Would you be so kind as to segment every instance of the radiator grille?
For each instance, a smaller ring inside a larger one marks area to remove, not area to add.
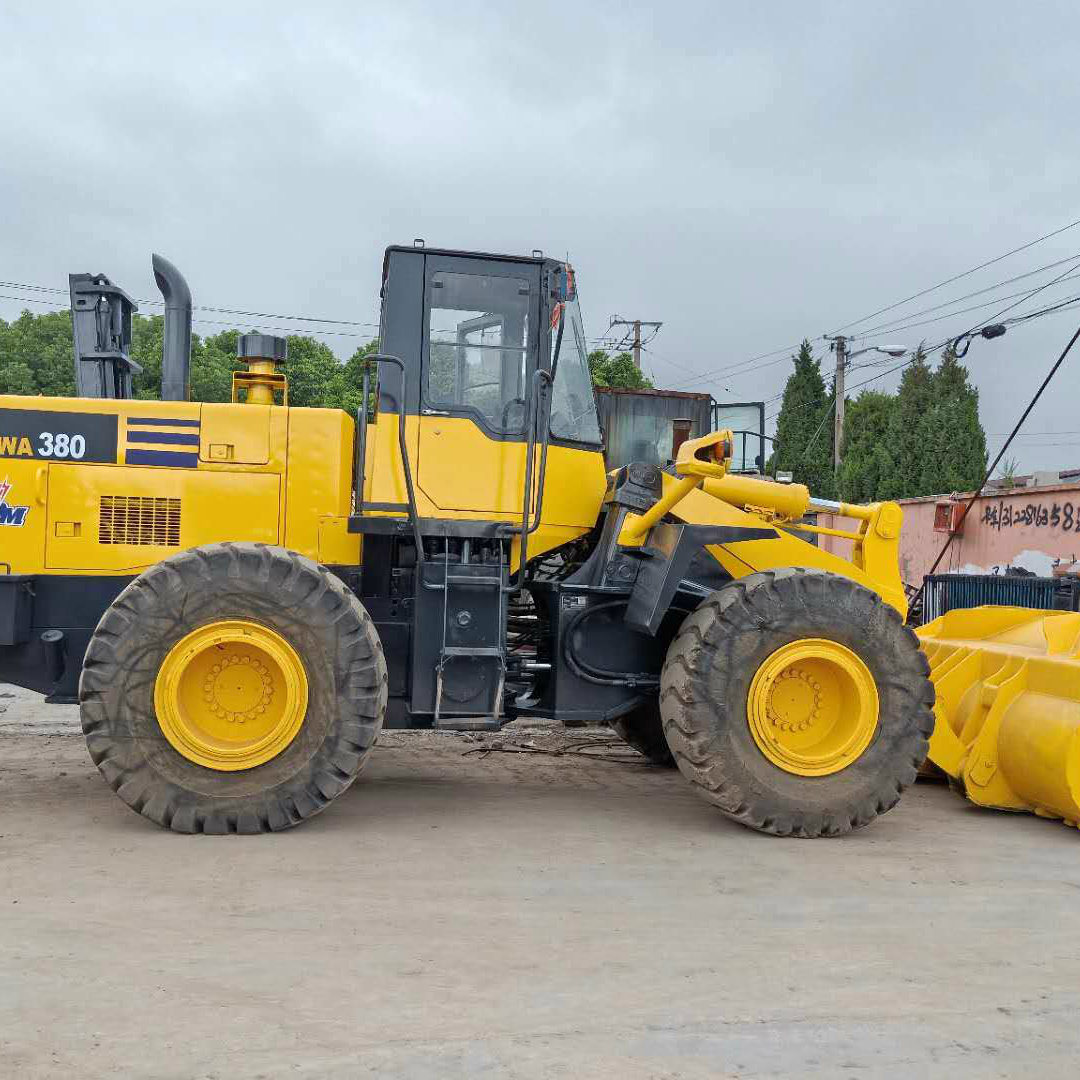
[[[181,502],[180,498],[156,497],[112,496],[103,495],[100,500],[99,523],[99,543],[109,545],[144,545],[164,547],[180,547]]]

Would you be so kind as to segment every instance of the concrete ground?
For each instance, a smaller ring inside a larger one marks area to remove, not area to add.
[[[470,741],[451,736],[387,734],[363,779],[319,818],[289,833],[262,837],[185,837],[161,831],[127,809],[103,783],[75,734],[74,716],[20,694],[0,702],[0,919],[0,1074],[6,1077],[347,1078],[550,1077],[1076,1077],[1080,1053],[1080,835],[1055,823],[978,811],[941,786],[919,785],[894,812],[857,835],[833,841],[776,840],[733,825],[693,795],[678,774],[639,763],[592,735],[603,758],[469,752],[492,742],[552,749],[576,734],[530,730]]]

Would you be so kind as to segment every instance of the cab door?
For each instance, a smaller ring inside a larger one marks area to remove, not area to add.
[[[485,515],[521,515],[524,484],[527,402],[539,352],[540,264],[432,254],[425,259],[424,328],[422,348],[418,486],[436,506],[444,510],[475,511]]]

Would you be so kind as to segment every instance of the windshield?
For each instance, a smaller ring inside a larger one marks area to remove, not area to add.
[[[560,303],[553,309],[551,333],[552,366],[555,373],[552,394],[550,429],[552,436],[556,438],[599,445],[601,440],[579,303],[575,295],[574,299]]]

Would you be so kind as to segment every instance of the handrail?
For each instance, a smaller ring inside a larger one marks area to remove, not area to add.
[[[389,363],[399,368],[402,373],[402,399],[395,402],[398,412],[398,442],[401,455],[408,502],[409,516],[416,547],[416,557],[418,565],[424,561],[423,547],[413,481],[409,460],[406,436],[405,407],[405,387],[406,365],[399,357],[387,354],[376,353],[366,358],[369,363]],[[366,424],[365,422],[364,438],[366,443]],[[367,372],[365,368],[365,385],[367,381]],[[365,396],[363,408],[367,405]]]
[[[541,520],[549,433],[548,417],[540,405],[544,397],[543,388],[552,384],[552,375],[540,368],[534,372],[530,396],[529,425],[526,452],[526,466],[520,534],[519,569],[519,592],[524,588],[528,543],[528,536],[538,528]],[[543,418],[543,436],[535,517],[532,521],[532,483],[537,435],[541,418]]]
[[[354,514],[362,513],[364,497],[367,435],[368,421],[368,401],[370,390],[370,369],[365,363],[362,378],[362,402],[357,411],[357,446],[356,461],[354,469],[357,485],[357,495],[354,505]]]

